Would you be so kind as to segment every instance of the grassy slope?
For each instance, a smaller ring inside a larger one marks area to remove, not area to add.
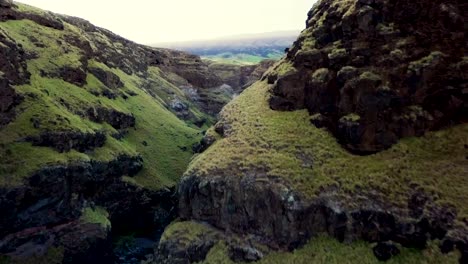
[[[61,31],[41,26],[28,20],[0,22],[0,29],[20,44],[27,52],[38,54],[37,58],[28,61],[28,70],[31,74],[31,84],[14,87],[18,92],[24,95],[25,100],[17,109],[18,115],[16,120],[0,130],[0,186],[12,186],[20,184],[23,178],[47,164],[62,164],[93,159],[98,160],[110,160],[120,154],[142,155],[145,167],[135,178],[135,183],[154,189],[174,185],[187,166],[192,154],[190,148],[201,136],[198,131],[180,120],[163,106],[167,103],[167,98],[160,98],[169,93],[162,88],[177,94],[183,94],[180,90],[160,77],[158,68],[150,68],[148,72],[151,79],[162,86],[156,88],[162,91],[154,97],[139,88],[143,80],[136,76],[130,76],[117,69],[110,69],[100,63],[91,60],[89,65],[100,67],[118,75],[125,84],[124,93],[137,93],[125,100],[121,96],[113,100],[103,97],[98,97],[90,93],[105,86],[89,73],[87,79],[88,83],[83,89],[59,79],[40,77],[39,71],[53,72],[63,66],[80,67],[81,50],[67,43],[64,39],[65,35],[73,35],[85,38],[89,37],[78,28],[65,22],[65,30]],[[47,147],[34,147],[29,143],[20,142],[25,136],[36,135],[45,130],[93,132],[94,131],[104,131],[108,134],[105,146],[88,153],[80,153],[73,151],[61,154]],[[130,129],[126,137],[119,141],[109,135],[116,132],[110,125],[94,123],[75,114],[95,106],[110,108],[127,113],[132,113],[136,119],[136,129]],[[20,11],[40,13],[44,11],[20,4]],[[31,121],[33,117],[41,121],[41,129],[34,128]],[[31,36],[46,46],[44,49],[32,43]],[[101,40],[110,42],[105,36],[100,35]],[[146,141],[148,146],[143,146],[142,141]],[[67,102],[66,108],[60,100]]]
[[[380,263],[373,254],[372,248],[375,244],[359,241],[348,244],[344,244],[326,236],[319,236],[312,239],[303,247],[291,252],[268,252],[268,248],[262,247],[260,248],[266,252],[265,256],[262,260],[254,263],[283,264],[336,263],[358,263],[367,264]],[[424,263],[428,264],[449,263],[458,263],[459,252],[453,252],[446,255],[442,254],[434,242],[424,251],[405,248],[400,248],[401,253],[387,262],[393,264],[409,264]],[[198,223],[193,222],[176,222],[167,227],[161,241],[177,238],[178,243],[185,245],[196,244],[201,242],[203,236],[215,234],[217,231],[206,225]],[[220,241],[210,250],[205,260],[201,264],[232,264],[236,262],[229,260],[226,241]],[[225,240],[232,241],[236,241],[240,239],[239,237],[230,237]]]
[[[280,112],[271,110],[268,105],[268,86],[263,82],[257,82],[224,108],[222,116],[231,127],[226,138],[219,140],[205,152],[195,158],[189,167],[187,174],[195,173],[209,177],[210,171],[227,169],[232,177],[243,174],[243,170],[265,169],[269,175],[281,177],[296,189],[310,197],[314,197],[322,187],[337,187],[342,193],[355,192],[359,190],[378,190],[389,201],[397,205],[406,206],[408,194],[413,188],[411,184],[416,184],[435,196],[439,202],[453,204],[458,208],[459,219],[468,217],[468,206],[465,202],[467,198],[468,178],[468,167],[466,163],[468,125],[461,125],[438,132],[432,132],[421,138],[406,138],[390,149],[371,156],[357,156],[346,152],[326,130],[315,128],[310,122],[310,117],[306,110],[290,112]]]

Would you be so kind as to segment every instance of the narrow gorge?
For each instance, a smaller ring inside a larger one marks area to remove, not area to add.
[[[280,61],[267,60],[255,65],[239,65],[209,61],[185,52],[137,44],[80,18],[57,14],[8,0],[0,0],[0,263],[144,263],[148,264],[233,263],[437,263],[468,263],[468,257],[468,119],[468,79],[466,3],[460,0],[414,0],[318,0],[309,11],[304,29]]]

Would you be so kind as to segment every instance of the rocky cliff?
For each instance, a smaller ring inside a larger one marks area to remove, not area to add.
[[[321,1],[309,13],[307,27],[289,51],[280,71],[273,72],[267,77],[270,84],[274,84],[273,95],[269,105],[276,110],[307,109],[314,117],[314,123],[320,127],[327,127],[347,149],[360,153],[373,153],[390,147],[403,137],[423,135],[426,131],[435,130],[466,121],[467,112],[466,74],[468,70],[466,56],[466,15],[461,11],[466,5],[460,1],[414,1],[410,3],[403,1]]]
[[[367,264],[391,258],[392,263],[466,263],[468,256],[468,208],[465,203],[468,187],[467,176],[466,73],[466,3],[459,1],[321,0],[310,10],[306,28],[283,60],[268,71],[261,82],[256,82],[222,110],[219,122],[207,132],[203,141],[206,150],[195,157],[178,187],[180,218],[189,221],[171,225],[156,251],[160,261],[172,263],[229,263],[233,261],[256,261],[263,258],[263,263],[308,263],[312,260],[325,263],[346,263],[352,260]],[[342,246],[323,238],[324,234],[347,244]],[[212,234],[212,226],[222,235]]]
[[[176,200],[173,196],[174,187],[187,166],[192,155],[192,146],[201,139],[203,130],[214,120],[215,111],[209,112],[205,110],[216,98],[206,97],[203,102],[196,100],[199,93],[214,89],[222,84],[220,78],[212,73],[199,57],[176,51],[148,47],[134,43],[81,19],[55,14],[11,1],[2,0],[0,6],[0,262],[25,263],[113,263],[116,258],[112,240],[119,236],[132,233],[156,240],[160,231],[175,215]],[[121,263],[134,263],[121,256]]]

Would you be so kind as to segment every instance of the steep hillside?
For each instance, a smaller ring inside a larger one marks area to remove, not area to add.
[[[169,263],[175,259],[181,263],[192,263],[203,260],[207,263],[249,262],[263,259],[264,263],[307,263],[314,258],[319,263],[352,263],[353,259],[367,264],[390,259],[392,263],[451,263],[468,261],[468,181],[467,150],[468,142],[466,76],[465,2],[456,1],[321,0],[309,12],[306,28],[283,60],[267,73],[263,81],[255,83],[222,110],[219,123],[207,132],[203,141],[209,148],[194,159],[178,187],[180,218],[193,222],[176,223],[167,229],[156,252],[157,257]],[[345,243],[341,246],[327,236]]]
[[[173,188],[185,170],[193,153],[191,148],[202,138],[202,130],[213,122],[214,111],[209,112],[211,103],[217,97],[195,100],[199,94],[206,93],[222,84],[220,78],[211,73],[199,57],[181,52],[138,45],[81,19],[58,15],[25,5],[2,0],[0,4],[0,213],[0,263],[5,258],[14,263],[28,261],[32,263],[83,263],[99,261],[113,262],[110,232],[115,236],[129,232],[142,233],[156,239],[157,229],[174,216],[175,201],[172,197]]]

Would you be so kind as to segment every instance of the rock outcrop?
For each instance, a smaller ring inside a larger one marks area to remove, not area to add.
[[[92,121],[100,123],[105,122],[109,124],[116,129],[124,129],[136,126],[135,125],[135,117],[130,114],[120,112],[113,109],[104,108],[98,107],[100,108],[92,108],[88,109],[87,113],[87,117]]]
[[[447,126],[466,121],[467,111],[467,88],[466,29],[463,25],[468,20],[463,11],[464,5],[459,1],[414,1],[410,3],[403,1],[319,1],[309,13],[307,27],[289,51],[283,65],[267,77],[270,83],[274,83],[273,95],[270,104],[273,109],[280,110],[308,109],[311,115],[321,116],[321,125],[329,128],[346,148],[357,153],[373,153],[390,147],[403,137],[423,135],[426,131],[439,129]]]
[[[202,221],[206,221],[223,230],[229,230],[242,234],[253,234],[261,238],[262,242],[275,249],[294,249],[306,243],[309,238],[315,234],[325,232],[341,241],[352,241],[358,239],[362,239],[373,242],[386,241],[395,241],[407,247],[424,248],[430,238],[443,239],[454,226],[457,215],[456,209],[449,206],[443,207],[437,206],[428,202],[413,209],[410,197],[406,208],[392,208],[384,201],[384,197],[369,199],[359,202],[358,206],[351,204],[352,197],[340,197],[334,194],[334,190],[324,191],[316,198],[310,200],[304,197],[301,193],[289,188],[287,184],[279,179],[268,178],[264,175],[248,175],[236,177],[231,177],[219,175],[205,179],[198,177],[185,177],[179,186],[180,200],[180,214],[183,219],[193,218]],[[466,252],[466,243],[458,249]],[[467,231],[457,230],[462,233]]]
[[[20,104],[23,99],[23,97],[15,92],[15,90],[9,85],[9,81],[0,74],[0,128],[6,125],[12,121],[16,117],[15,107]]]
[[[44,132],[37,136],[33,137],[28,137],[26,140],[30,142],[35,146],[42,146],[51,147],[61,152],[67,152],[73,149],[82,152],[89,151],[103,146],[106,140],[106,135],[102,132],[98,131],[94,133],[86,133],[70,131],[55,131],[53,132]]]
[[[109,227],[103,228],[98,225],[85,223],[79,219],[85,209],[94,205],[97,196],[101,195],[108,185],[124,175],[134,175],[142,168],[143,162],[140,156],[132,157],[123,155],[109,162],[91,161],[87,163],[84,162],[66,166],[56,166],[44,168],[32,175],[23,186],[15,188],[0,188],[0,207],[5,217],[0,220],[0,228],[0,253],[15,259],[22,259],[45,254],[54,247],[60,247],[65,248],[64,258],[69,259],[64,263],[78,263],[89,255],[90,259],[111,258],[109,235]],[[100,251],[104,246],[107,251],[107,255]],[[107,216],[101,216],[104,220]]]
[[[111,72],[103,70],[104,69],[98,68],[90,68],[89,71],[100,81],[109,88],[111,89],[115,89],[122,88],[124,85],[118,76]]]

